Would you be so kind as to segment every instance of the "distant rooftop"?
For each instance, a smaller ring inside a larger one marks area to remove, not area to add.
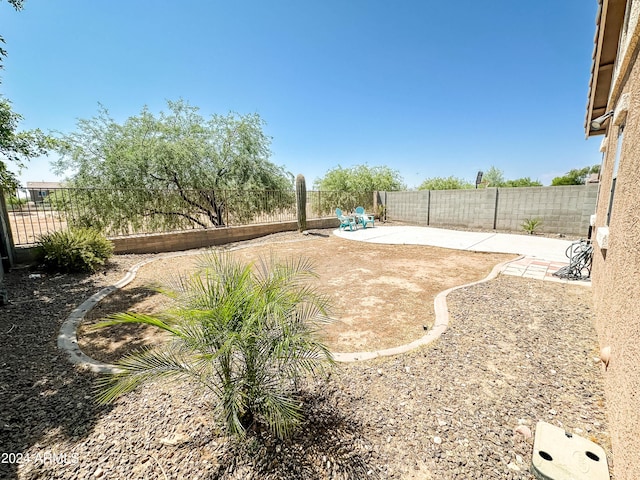
[[[28,182],[30,181],[26,182],[26,188],[29,189],[46,189],[61,188],[62,184],[59,182]]]

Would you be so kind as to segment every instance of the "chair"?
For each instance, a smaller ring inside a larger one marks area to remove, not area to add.
[[[357,224],[355,218],[352,216],[344,216],[340,208],[336,208],[336,216],[341,221],[339,229],[342,230],[346,229],[348,227],[350,231],[357,229]]]
[[[374,215],[369,215],[365,213],[365,211],[364,207],[360,206],[359,206],[355,208],[356,220],[362,224],[365,229],[367,224],[371,224],[371,226],[374,226]]]

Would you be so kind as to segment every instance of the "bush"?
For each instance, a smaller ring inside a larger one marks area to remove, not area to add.
[[[14,211],[17,210],[22,210],[22,207],[27,203],[27,199],[21,198],[19,198],[14,195],[9,195],[5,196],[5,201],[8,208],[9,209]]]
[[[113,245],[102,233],[94,229],[72,229],[45,234],[39,237],[38,243],[42,250],[42,261],[48,269],[64,272],[93,272],[99,267],[104,265],[113,252]]]

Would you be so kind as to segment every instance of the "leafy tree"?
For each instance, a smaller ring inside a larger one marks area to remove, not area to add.
[[[13,6],[15,10],[19,11],[22,10],[23,6],[24,0],[8,0],[8,3]],[[0,47],[0,69],[3,68],[2,61],[3,59],[7,54],[6,50],[1,46]],[[1,34],[0,36],[0,45],[4,45],[6,43],[3,36]]]
[[[498,169],[494,166],[491,166],[483,175],[483,183],[488,187],[500,187],[504,186],[505,180],[502,170]]]
[[[581,185],[585,184],[586,179],[589,174],[594,173],[599,173],[600,169],[600,165],[597,164],[590,167],[586,167],[579,169],[572,169],[563,176],[559,177],[552,178],[552,186],[575,185]]]
[[[418,190],[443,190],[466,189],[474,188],[474,185],[463,179],[452,176],[447,177],[434,177],[426,179],[418,188]]]
[[[346,168],[339,166],[330,170],[321,178],[314,181],[314,190],[331,191],[363,192],[384,191],[394,191],[407,189],[398,171],[384,165],[371,167],[365,164]]]
[[[174,309],[157,316],[133,313],[115,314],[97,327],[133,323],[151,325],[169,333],[172,341],[127,356],[119,362],[120,372],[102,379],[100,401],[107,403],[147,382],[162,379],[188,379],[211,391],[219,401],[215,413],[230,435],[243,437],[248,430],[259,431],[264,427],[280,438],[289,436],[301,420],[301,399],[297,392],[297,385],[305,374],[321,371],[333,362],[330,352],[315,336],[320,324],[326,320],[327,298],[317,293],[305,281],[314,275],[308,262],[302,259],[279,263],[272,258],[270,262],[260,261],[255,268],[235,260],[228,254],[209,253],[203,257],[200,271],[179,281],[175,287],[166,293],[177,302]]]
[[[70,186],[85,188],[105,188],[102,192],[94,191],[85,203],[93,218],[100,218],[116,228],[152,221],[172,227],[181,225],[207,227],[225,225],[227,217],[249,219],[262,212],[292,206],[294,201],[292,175],[270,161],[270,138],[263,133],[264,122],[258,114],[238,115],[213,115],[207,120],[198,113],[199,109],[181,100],[168,102],[169,112],[155,116],[145,106],[140,113],[119,125],[102,106],[97,116],[79,121],[75,132],[62,137],[61,157],[53,166],[57,173],[74,172],[69,181]],[[264,190],[278,192],[265,199]]]
[[[20,171],[24,166],[24,162],[34,157],[45,154],[49,149],[53,148],[55,141],[52,137],[46,135],[38,129],[29,131],[18,131],[18,124],[22,120],[22,116],[12,111],[11,102],[0,95],[0,188],[9,191],[14,191],[18,188],[19,183],[15,173],[9,170],[9,161]],[[3,68],[3,58],[8,54],[2,46],[6,42],[0,34],[0,69]],[[7,0],[18,11],[22,9],[24,0]]]
[[[18,124],[22,120],[22,116],[12,111],[11,104],[7,99],[0,97],[0,187],[10,191],[15,191],[19,185],[17,177],[8,167],[9,162],[15,165],[19,171],[24,167],[25,162],[32,158],[45,154],[49,149],[54,148],[57,144],[55,140],[38,129],[27,131],[18,131]]]
[[[398,171],[384,165],[371,167],[365,164],[346,168],[339,166],[328,171],[325,176],[314,181],[314,192],[308,195],[308,202],[319,215],[333,214],[336,208],[340,208],[345,211],[352,211],[358,206],[363,206],[367,211],[371,211],[373,207],[373,191],[391,191],[402,190],[406,188]]]
[[[503,187],[537,187],[542,186],[542,183],[537,180],[531,180],[530,177],[525,177],[517,179],[504,181]]]

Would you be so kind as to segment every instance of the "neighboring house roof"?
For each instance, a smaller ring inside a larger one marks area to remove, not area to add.
[[[585,123],[585,129],[587,137],[606,133],[606,129],[593,130],[590,124],[592,120],[608,112],[608,104],[620,37],[620,32],[624,19],[627,0],[598,0],[599,6],[596,18],[596,33],[594,39],[594,48],[592,56],[592,63]]]
[[[62,184],[59,182],[26,182],[26,188],[29,190],[44,190],[48,189],[61,188]]]
[[[592,173],[588,175],[585,182],[587,184],[599,183],[600,179],[600,174],[598,173]]]

